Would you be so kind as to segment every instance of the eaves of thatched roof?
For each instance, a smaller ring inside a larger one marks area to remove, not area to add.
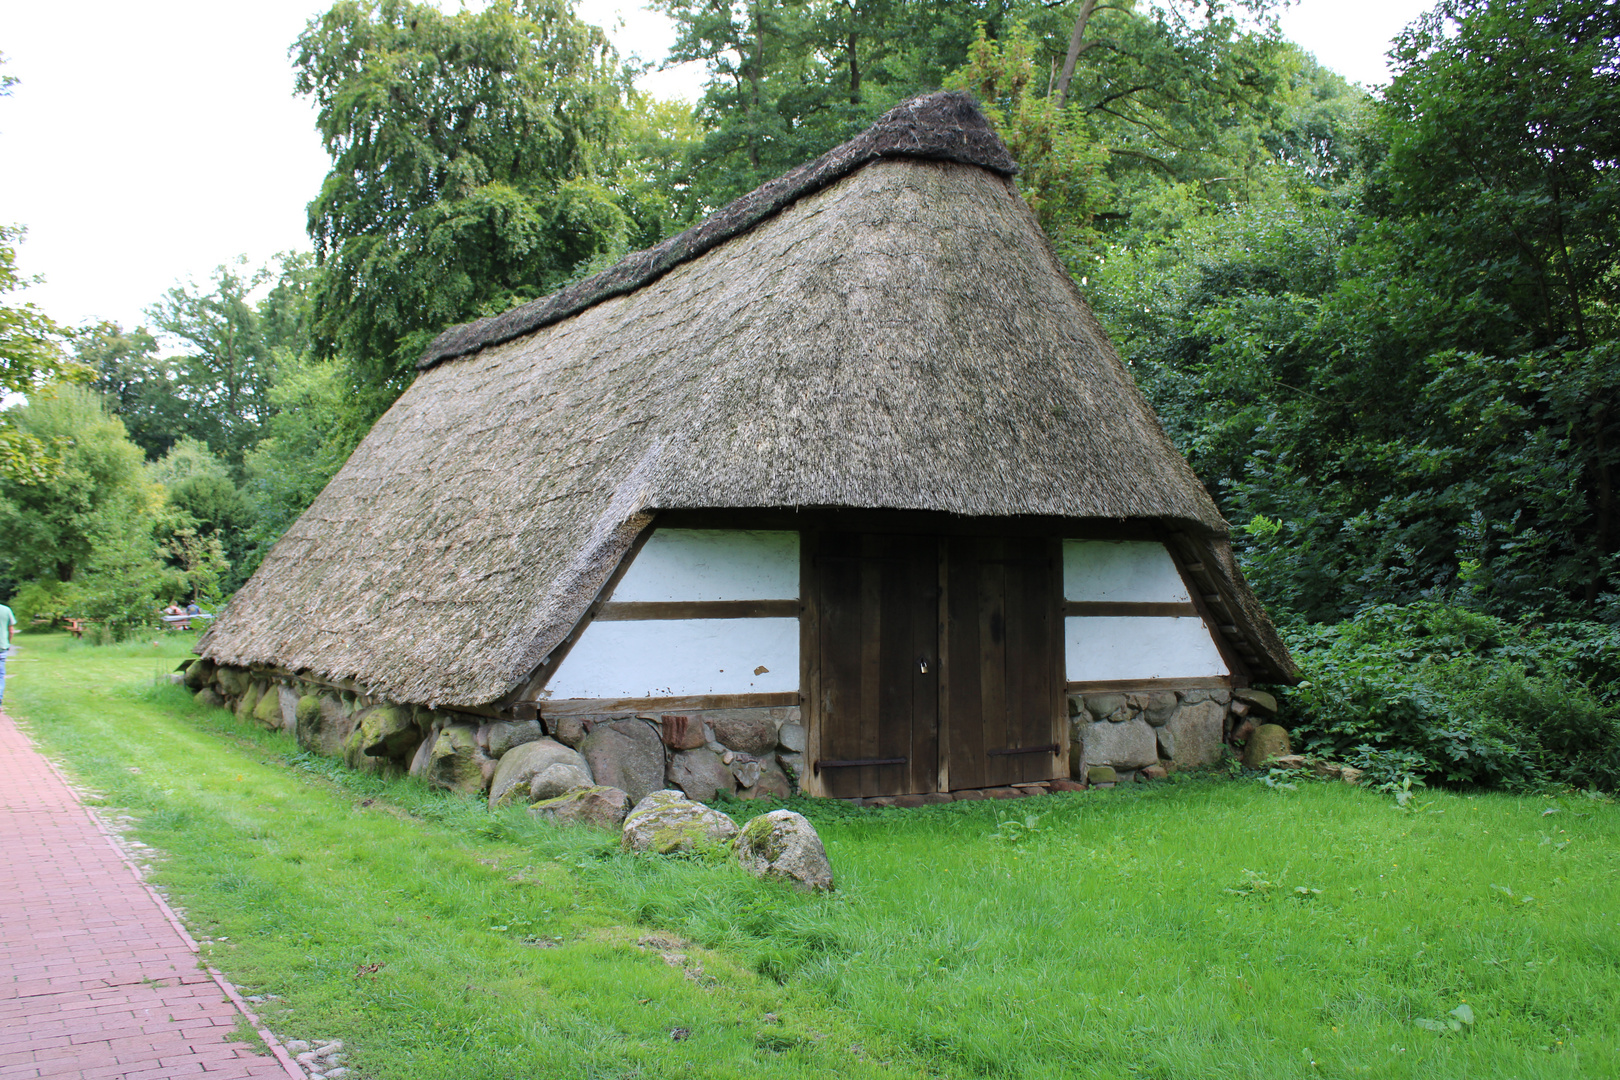
[[[1164,523],[1201,537],[1249,638],[1281,677],[1293,674],[1286,651],[1231,560],[1225,524],[1199,481],[1167,438],[1010,180],[1013,164],[972,103],[961,95],[934,95],[899,107],[862,136],[736,202],[694,229],[560,294],[443,334],[424,357],[423,371],[269,556],[200,647],[219,663],[263,663],[359,683],[392,700],[471,707],[496,700],[522,682],[577,623],[629,546],[659,511],[724,508],[856,508],[926,510],[973,517],[1032,516]]]

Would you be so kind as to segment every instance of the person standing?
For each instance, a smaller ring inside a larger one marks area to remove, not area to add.
[[[0,643],[4,644],[0,651],[0,703],[3,699],[5,681],[5,660],[10,653],[11,641],[15,634],[17,622],[16,616],[9,606],[0,603]]]

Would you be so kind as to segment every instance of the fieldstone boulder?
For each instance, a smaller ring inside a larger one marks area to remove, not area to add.
[[[1095,786],[1112,785],[1117,782],[1118,774],[1114,768],[1109,766],[1090,766],[1089,771],[1089,783]]]
[[[1103,694],[1101,695],[1088,695],[1084,698],[1086,709],[1095,720],[1103,720],[1116,713],[1125,706],[1125,696],[1121,694]]]
[[[671,757],[667,775],[669,785],[685,792],[690,798],[702,802],[712,801],[721,790],[729,794],[736,790],[736,783],[732,772],[714,752],[704,748],[677,751]]]
[[[722,844],[734,838],[739,830],[729,817],[687,798],[682,792],[660,789],[639,800],[624,821],[621,844],[624,848],[637,852],[663,854],[693,851],[702,846]]]
[[[1168,723],[1177,711],[1178,699],[1174,692],[1166,691],[1159,691],[1141,695],[1143,716],[1151,726],[1161,727]]]
[[[307,698],[301,700],[298,706],[296,735],[299,743],[307,750],[329,756],[342,756],[346,742],[354,729],[354,715],[336,693],[323,693],[316,699],[314,709],[305,708]]]
[[[796,784],[803,774],[805,767],[805,758],[803,752],[777,753],[776,760],[788,779]]]
[[[199,658],[186,667],[184,671],[185,685],[195,691],[211,684],[214,678],[216,669],[214,664],[206,658]]]
[[[246,691],[248,683],[246,672],[238,668],[223,666],[216,669],[215,684],[223,696],[232,697],[239,697]]]
[[[1249,736],[1242,755],[1242,763],[1246,768],[1257,769],[1265,767],[1271,759],[1289,754],[1291,750],[1287,729],[1275,724],[1267,724],[1259,727]]]
[[[224,708],[226,703],[224,698],[211,686],[207,686],[197,692],[193,697],[194,701],[199,705],[209,708]]]
[[[497,721],[484,726],[482,731],[488,754],[494,758],[501,758],[510,750],[518,746],[533,742],[543,737],[544,733],[538,721]]]
[[[557,716],[548,716],[547,721],[552,737],[569,747],[578,748],[588,734],[587,718],[577,714],[565,714]]]
[[[236,713],[239,718],[246,720],[253,719],[255,707],[267,688],[266,683],[254,681],[249,683],[236,705]]]
[[[665,714],[660,717],[661,738],[665,745],[674,751],[684,751],[693,750],[705,746],[707,738],[701,716],[690,714]]]
[[[501,758],[495,768],[490,787],[489,804],[492,808],[517,799],[551,799],[575,787],[588,786],[594,782],[582,754],[553,739],[542,737],[513,747]]]
[[[1209,765],[1219,761],[1223,753],[1224,706],[1212,701],[1180,706],[1165,726],[1158,730],[1158,741],[1164,757],[1174,761],[1179,768],[1191,768]]]
[[[664,787],[666,767],[665,749],[659,735],[648,722],[631,718],[593,726],[578,748],[595,782],[623,790],[637,804],[647,795]]]
[[[1257,711],[1268,717],[1275,717],[1278,712],[1278,702],[1273,695],[1265,691],[1249,688],[1239,688],[1232,691],[1232,697],[1249,704]]]
[[[795,720],[783,724],[778,732],[778,743],[782,749],[795,753],[802,753],[806,746],[806,735],[804,727],[800,721]]]
[[[356,769],[381,770],[386,762],[402,758],[417,746],[421,737],[409,709],[391,704],[365,709],[354,715],[352,732],[345,741],[343,751],[345,762]]]
[[[269,730],[279,730],[282,726],[282,712],[279,687],[271,686],[260,696],[252,712],[253,719]]]
[[[785,800],[791,796],[793,787],[792,783],[780,767],[769,761],[758,762],[759,771],[755,783],[738,792],[740,798],[748,800],[764,798],[773,798]]]
[[[800,889],[827,891],[833,889],[833,873],[820,837],[806,818],[790,810],[781,809],[771,811],[748,822],[738,836],[735,851],[739,864],[755,877],[788,881]]]
[[[730,766],[740,788],[749,788],[758,783],[763,768],[759,761],[751,757],[745,758],[735,758]]]
[[[278,685],[276,689],[280,709],[282,730],[292,733],[296,732],[297,707],[300,700],[300,692],[296,687],[285,685]]]
[[[1124,721],[1107,720],[1092,722],[1084,737],[1084,761],[1088,766],[1109,765],[1117,768],[1132,769],[1156,763],[1158,759],[1158,748],[1155,730],[1143,719]]]
[[[709,711],[705,717],[717,741],[731,750],[748,755],[764,755],[775,750],[778,740],[778,726],[771,709],[734,709]]]
[[[530,809],[531,815],[548,819],[560,825],[585,825],[601,829],[616,830],[621,828],[630,806],[628,796],[618,789],[600,786],[582,786],[535,804]]]
[[[476,741],[477,728],[470,724],[451,724],[439,730],[432,744],[422,776],[429,784],[468,794],[481,794],[485,786],[484,764],[488,759]]]

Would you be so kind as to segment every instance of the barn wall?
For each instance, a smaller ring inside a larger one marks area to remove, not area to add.
[[[1065,671],[1070,683],[1083,683],[1218,677],[1231,674],[1204,621],[1191,611],[1191,597],[1165,545],[1146,541],[1099,541],[1065,540],[1063,546],[1064,601],[1095,604],[1127,605],[1125,610],[1102,615],[1069,615],[1065,620]],[[1128,604],[1188,605],[1187,615],[1130,614]]]
[[[701,605],[761,600],[796,600],[799,594],[799,533],[783,530],[658,529],[641,549],[608,599],[609,603],[698,605],[683,612],[697,617],[606,620],[600,617],[587,626],[546,686],[548,699],[624,699],[796,692],[799,688],[799,619],[772,617],[706,618]]]
[[[599,621],[589,625],[547,686],[552,698],[649,698],[789,692],[799,689],[799,620],[784,618]]]

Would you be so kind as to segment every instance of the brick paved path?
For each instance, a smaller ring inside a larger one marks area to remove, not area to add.
[[[277,1045],[275,1057],[253,1055],[243,1043],[224,1041],[246,1010],[234,990],[200,965],[194,943],[166,905],[141,879],[101,826],[8,716],[0,713],[0,1080],[36,1077],[133,1080],[175,1077],[300,1078],[304,1075]]]

